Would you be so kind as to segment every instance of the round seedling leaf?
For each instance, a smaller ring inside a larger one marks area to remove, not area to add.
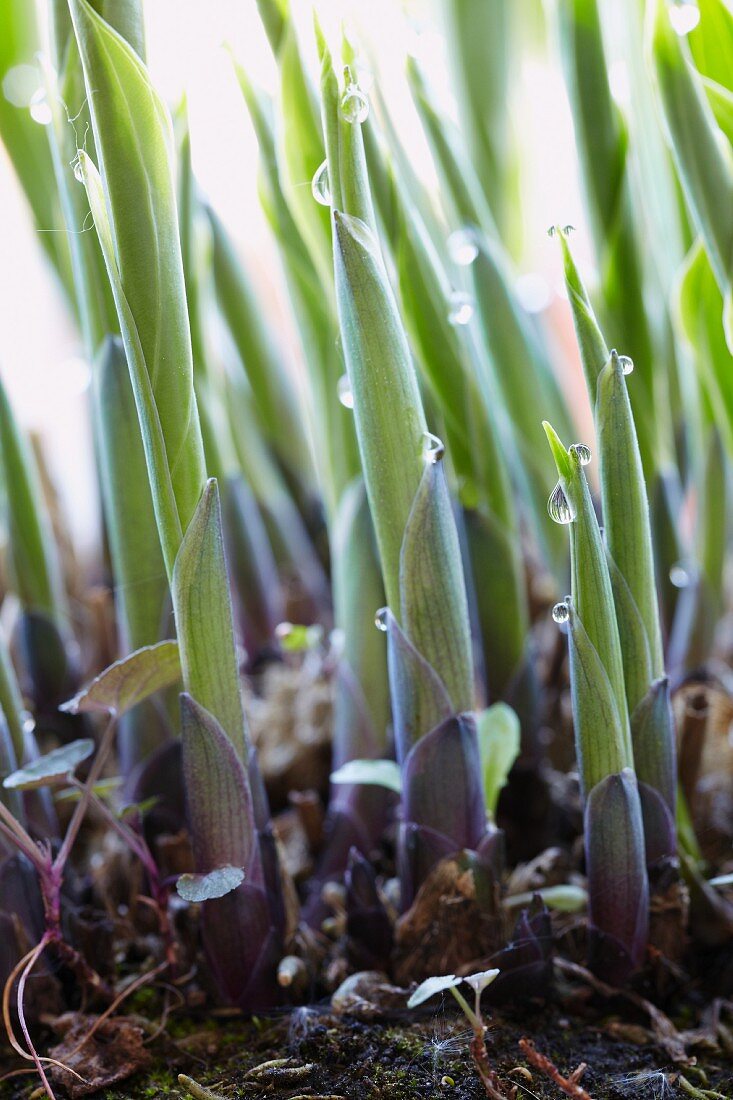
[[[222,897],[236,889],[244,881],[245,873],[242,868],[230,865],[226,865],[205,874],[195,873],[187,873],[180,876],[176,885],[179,896],[188,902],[202,902]]]
[[[330,775],[331,782],[338,784],[375,785],[384,787],[400,795],[402,788],[401,774],[399,766],[395,761],[383,759],[358,759],[347,762]]]
[[[408,1001],[408,1008],[415,1008],[439,993],[459,986],[465,979],[454,975],[432,976],[422,982],[411,995]]]
[[[500,973],[499,969],[494,968],[481,972],[479,972],[466,976],[463,980],[480,996],[484,989],[493,982]]]
[[[55,784],[67,780],[81,762],[91,756],[95,748],[93,739],[79,739],[52,751],[25,765],[5,778],[2,785],[7,789],[20,790],[30,790]]]

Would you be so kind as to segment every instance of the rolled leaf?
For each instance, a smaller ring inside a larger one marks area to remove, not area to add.
[[[174,568],[172,590],[184,684],[197,703],[213,715],[229,737],[240,759],[245,759],[246,736],[235,651],[231,603],[228,585],[217,483],[213,478],[207,484],[197,510],[183,540]]]
[[[589,792],[585,810],[584,822],[589,899],[589,913],[592,924],[602,938],[597,948],[601,967],[612,981],[624,981],[631,970],[639,966],[644,956],[648,929],[648,887],[644,855],[643,828],[637,783],[632,771],[627,769],[619,773],[608,776]]]

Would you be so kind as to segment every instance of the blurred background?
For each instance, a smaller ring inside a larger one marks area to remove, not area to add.
[[[254,82],[272,90],[275,86],[276,70],[253,0],[152,0],[146,6],[148,58],[153,80],[172,108],[186,94],[189,109],[194,167],[201,187],[232,232],[287,345],[293,372],[299,369],[298,349],[293,339],[277,260],[257,195],[257,145],[234,74],[229,49],[244,66]],[[0,252],[0,369],[22,423],[41,435],[80,550],[92,547],[97,534],[97,507],[89,424],[85,409],[89,372],[81,348],[4,149],[0,145],[0,204],[2,232]],[[511,102],[507,104],[518,153],[516,257],[518,288],[525,305],[551,327],[557,338],[559,367],[566,390],[576,385],[577,373],[568,306],[562,288],[559,248],[546,235],[550,224],[575,225],[575,253],[587,274],[592,260],[583,214],[569,107],[552,35],[547,33],[542,0],[516,0],[524,8],[522,26],[527,42],[520,71],[512,74]],[[414,165],[432,188],[437,187],[429,155],[404,76],[406,56],[416,55],[449,116],[457,112],[448,90],[446,44],[441,29],[440,0],[304,0],[291,0],[306,55],[317,73],[312,21],[314,6],[329,37],[336,42],[343,26],[357,43],[364,62],[361,81],[377,80]],[[43,106],[30,102],[41,80],[30,66],[3,87],[1,94],[33,112],[40,126],[47,122]],[[629,94],[622,42],[610,72],[614,94],[622,102]],[[88,223],[77,231],[94,231]]]

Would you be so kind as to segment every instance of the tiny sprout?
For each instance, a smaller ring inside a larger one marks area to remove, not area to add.
[[[293,653],[306,651],[314,648],[322,641],[323,629],[319,624],[308,626],[301,624],[296,624],[286,621],[277,625],[275,629],[275,635],[284,651]]]
[[[440,1084],[443,1087],[455,1087],[455,1081],[452,1077],[448,1075],[444,1075],[441,1079]]]
[[[435,464],[442,460],[445,454],[445,446],[442,440],[436,435],[426,431],[423,435],[424,442],[423,451],[423,457],[429,464]]]
[[[570,612],[568,602],[562,601],[555,604],[552,610],[552,617],[555,623],[562,624],[569,622]]]

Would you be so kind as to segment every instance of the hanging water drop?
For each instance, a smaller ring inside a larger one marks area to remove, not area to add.
[[[468,227],[455,230],[448,237],[447,245],[450,258],[457,266],[470,266],[476,259],[479,251],[474,231]]]
[[[442,440],[436,435],[426,431],[423,435],[424,442],[423,451],[423,458],[431,464],[435,464],[442,460],[445,454],[445,446]]]
[[[77,157],[73,163],[73,173],[76,180],[81,183],[84,183],[84,174],[81,162],[81,158],[78,154]]]
[[[669,9],[669,16],[671,24],[676,33],[681,37],[688,35],[700,23],[701,13],[695,0],[675,0]]]
[[[35,91],[30,100],[29,106],[32,119],[42,125],[49,125],[52,120],[52,111],[47,99],[45,88],[41,87]]]
[[[552,617],[556,624],[563,624],[568,622],[570,617],[570,611],[568,603],[566,601],[562,601],[555,604],[552,610]]]
[[[688,587],[692,584],[694,577],[694,567],[688,562],[680,561],[672,565],[669,572],[669,578],[672,585],[680,590]]]
[[[351,124],[363,124],[369,116],[369,101],[366,95],[356,83],[349,83],[341,100],[341,112],[345,121]]]
[[[553,238],[557,231],[557,226],[553,224],[548,228],[547,233],[548,237]]]
[[[565,494],[560,482],[558,482],[548,500],[548,514],[553,521],[561,525],[566,525],[572,522],[575,518],[574,512]]]
[[[571,224],[566,224],[563,228],[563,234],[568,237],[570,234],[575,232],[575,226]]]
[[[382,632],[387,632],[388,626],[389,609],[386,606],[377,611],[375,618],[375,624],[378,630]]]
[[[327,206],[331,206],[331,196],[327,160],[324,160],[314,174],[311,184],[311,189],[313,197],[320,205]]]
[[[620,355],[618,358],[622,371],[623,375],[630,375],[634,369],[634,363],[631,357],[624,355]]]
[[[339,378],[337,386],[338,398],[342,406],[348,409],[354,409],[354,398],[349,379],[346,373]]]
[[[578,443],[571,445],[570,450],[575,453],[581,466],[586,466],[591,462],[592,454],[590,447],[581,443]]]
[[[469,325],[474,313],[474,301],[470,295],[461,291],[455,291],[451,293],[449,300],[450,306],[448,318],[450,323],[457,326]]]

